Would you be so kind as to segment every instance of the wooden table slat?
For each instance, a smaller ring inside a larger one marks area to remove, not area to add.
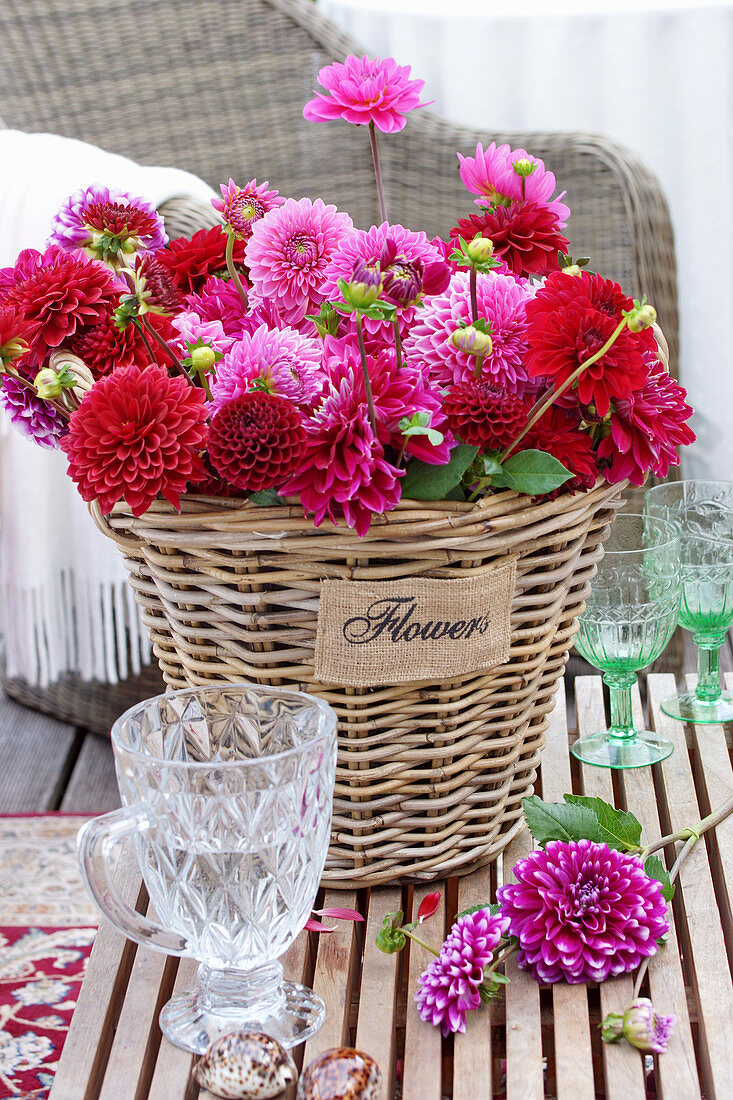
[[[195,1056],[175,1046],[166,1040],[161,1039],[150,1085],[147,1095],[147,1100],[168,1100],[186,1097]],[[185,958],[180,960],[171,996],[181,995],[193,986],[198,968],[198,962],[193,959]]]
[[[364,953],[359,1003],[364,1010],[359,1012],[355,1047],[371,1055],[382,1069],[382,1086],[378,1100],[392,1100],[394,1093],[394,1070],[396,1058],[396,1036],[398,988],[401,959],[399,953],[387,954],[376,948],[375,938],[387,914],[401,909],[402,889],[393,887],[371,892],[364,942]]]
[[[440,1029],[421,1019],[413,1002],[419,976],[427,967],[434,957],[417,944],[410,942],[407,970],[407,999],[405,1033],[405,1052],[403,1065],[402,1100],[442,1100],[442,1039]],[[430,921],[431,936],[426,938],[426,942],[440,944],[440,930],[445,924],[446,886],[442,881],[414,888],[413,914],[417,912],[422,899],[428,894],[437,890],[441,892],[440,906]]]
[[[467,1013],[466,1034],[456,1033],[454,1040],[453,1085],[453,1100],[493,1100],[494,1091],[492,1079],[492,1013],[489,1006],[484,1006],[479,1011]],[[458,883],[457,904],[458,912],[484,901],[490,902],[493,897],[491,868],[485,867],[469,876],[460,879]]]
[[[319,935],[314,977],[312,987],[315,992],[322,997],[328,1008],[325,1022],[319,1030],[305,1045],[304,1065],[327,1048],[348,1045],[348,1030],[354,967],[356,963],[356,944],[359,930],[356,922],[338,921],[336,931]],[[326,890],[322,907],[342,907],[355,909],[358,905],[355,891],[342,891]]]

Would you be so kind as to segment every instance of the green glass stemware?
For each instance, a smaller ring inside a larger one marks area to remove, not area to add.
[[[624,512],[615,519],[584,610],[580,617],[574,647],[593,665],[603,671],[603,678],[610,691],[610,725],[608,729],[577,740],[572,747],[573,754],[584,763],[619,769],[641,767],[665,759],[673,750],[672,742],[648,730],[636,730],[632,714],[632,690],[636,683],[638,671],[652,663],[664,650],[675,629],[680,599],[679,562],[679,541],[675,525],[665,521]]]
[[[719,653],[728,630],[733,624],[733,482],[690,480],[656,486],[646,492],[644,509],[648,516],[675,522],[679,525],[682,589],[679,623],[692,633],[698,652],[698,680],[695,690],[682,692],[663,700],[661,709],[672,718],[699,723],[719,723],[733,720],[733,694],[723,691],[720,682]]]

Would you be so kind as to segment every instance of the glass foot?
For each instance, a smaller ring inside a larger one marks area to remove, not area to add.
[[[161,1031],[171,1043],[183,1049],[200,1055],[204,1053],[212,1041],[219,1036],[235,1030],[246,1029],[261,1031],[274,1037],[286,1048],[294,1047],[311,1037],[321,1026],[325,1018],[325,1005],[321,998],[305,987],[285,980],[280,987],[279,1005],[270,1006],[269,1014],[263,1016],[234,1005],[229,1006],[208,1004],[204,991],[200,987],[171,1000],[161,1011],[159,1021]]]
[[[733,721],[733,695],[726,692],[721,694],[716,700],[709,702],[699,699],[694,692],[682,692],[664,699],[661,704],[662,711],[667,715],[678,720],[700,724],[716,724]]]
[[[647,766],[665,759],[672,753],[674,747],[672,742],[649,731],[636,731],[635,738],[627,740],[612,736],[607,730],[576,740],[571,747],[573,755],[586,764],[617,769],[627,769]]]

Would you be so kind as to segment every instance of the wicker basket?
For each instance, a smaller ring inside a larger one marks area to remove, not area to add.
[[[521,823],[521,800],[531,791],[558,682],[607,527],[620,501],[619,487],[599,482],[593,490],[540,503],[507,491],[473,504],[401,502],[394,511],[376,518],[364,540],[345,527],[313,526],[299,506],[257,507],[239,501],[185,496],[180,515],[162,501],[136,519],[120,504],[106,519],[92,506],[97,525],[116,540],[128,563],[131,581],[165,679],[172,688],[222,679],[297,687],[327,699],[339,714],[339,749],[332,840],[324,878],[333,886],[346,888],[464,873],[497,857]],[[473,578],[515,557],[518,575],[512,604],[509,659],[497,667],[436,682],[388,683],[364,689],[317,682],[313,670],[321,584],[324,579],[384,581],[400,578]]]

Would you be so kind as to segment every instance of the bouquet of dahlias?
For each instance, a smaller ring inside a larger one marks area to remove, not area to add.
[[[365,534],[374,515],[387,512],[404,498],[471,500],[501,487],[537,496],[588,489],[600,478],[641,484],[649,470],[663,477],[678,459],[677,446],[693,441],[685,393],[659,362],[652,306],[629,299],[619,286],[571,261],[564,232],[569,212],[547,167],[523,149],[478,145],[473,156],[459,155],[461,178],[474,203],[444,241],[388,221],[380,175],[377,136],[403,129],[408,111],[419,107],[422,84],[396,63],[350,57],[319,72],[322,90],[303,110],[313,122],[340,118],[369,129],[382,224],[359,230],[348,215],[318,198],[284,198],[265,181],[222,186],[221,225],[171,242],[156,211],[140,198],[94,185],[71,196],[57,214],[46,251],[24,250],[13,268],[0,270],[0,401],[15,424],[42,446],[63,448],[80,495],[107,513],[123,498],[135,516],[144,513],[159,494],[178,508],[181,493],[245,496],[256,505],[296,497],[317,526],[327,517]]]

